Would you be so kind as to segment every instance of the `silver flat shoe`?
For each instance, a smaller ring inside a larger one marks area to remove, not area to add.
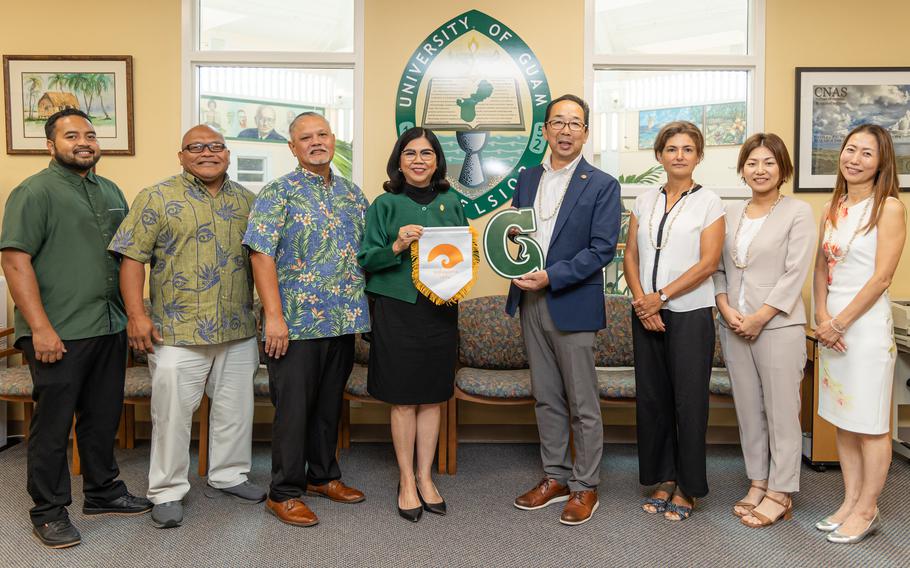
[[[841,526],[842,523],[829,521],[830,517],[826,517],[826,518],[816,523],[815,524],[815,528],[820,531],[829,533],[834,531]]]
[[[832,543],[849,544],[859,543],[867,537],[873,535],[881,529],[881,519],[878,511],[876,509],[876,513],[873,519],[865,530],[857,535],[849,536],[840,534],[837,529],[827,535],[827,540]]]

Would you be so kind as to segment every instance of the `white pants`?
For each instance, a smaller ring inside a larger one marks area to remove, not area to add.
[[[209,436],[209,466],[208,483],[215,488],[232,487],[246,481],[251,465],[252,424],[254,404],[253,381],[259,362],[257,340],[253,337],[216,345],[188,346],[155,346],[155,352],[148,355],[152,381],[151,413],[152,429],[148,498],[156,504],[183,499],[190,487],[188,478],[192,415],[199,406],[204,391],[211,400]]]

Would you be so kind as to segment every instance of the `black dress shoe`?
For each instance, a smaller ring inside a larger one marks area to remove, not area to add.
[[[127,493],[117,498],[106,502],[93,502],[85,501],[83,508],[83,514],[88,515],[114,514],[121,515],[136,515],[143,514],[151,510],[153,505],[149,500],[143,497],[139,497]]]
[[[415,523],[419,521],[422,515],[423,509],[424,508],[420,507],[409,509],[403,509],[398,505],[398,512],[401,517],[407,520]],[[400,497],[400,485],[399,483],[397,492]],[[396,506],[399,500],[396,497]],[[419,490],[418,493],[419,496]]]
[[[447,511],[447,507],[446,503],[444,499],[440,502],[436,503],[429,503],[424,500],[421,494],[418,485],[417,490],[418,497],[422,505],[423,510],[432,513],[439,515],[445,515]]]
[[[77,545],[81,543],[81,536],[77,529],[72,525],[69,519],[62,519],[33,527],[33,533],[45,546],[56,549],[68,548]]]

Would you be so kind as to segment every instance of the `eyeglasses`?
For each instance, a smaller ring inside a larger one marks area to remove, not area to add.
[[[567,122],[559,119],[555,119],[547,122],[546,124],[553,130],[558,132],[563,130],[567,125],[570,131],[577,132],[583,130],[587,125],[581,122],[577,121],[573,121]]]
[[[206,149],[214,153],[220,153],[226,149],[226,145],[223,143],[212,142],[207,144],[201,143],[193,143],[184,147],[183,150],[194,154],[203,152]]]
[[[428,149],[423,149],[419,154],[420,158],[425,161],[430,161],[436,159],[436,154],[434,150]],[[414,161],[418,157],[418,153],[413,150],[406,150],[401,153],[402,159],[409,162]]]

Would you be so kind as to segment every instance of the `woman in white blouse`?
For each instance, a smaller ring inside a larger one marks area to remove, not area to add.
[[[762,527],[790,517],[792,509],[791,493],[799,490],[802,437],[800,422],[800,386],[806,361],[805,332],[806,315],[801,296],[803,285],[808,274],[816,235],[811,207],[807,203],[781,194],[780,187],[792,176],[793,166],[784,142],[774,134],[757,133],[746,140],[739,154],[737,170],[751,190],[750,200],[731,204],[727,210],[727,230],[721,262],[714,277],[717,306],[720,314],[720,336],[727,368],[731,378],[743,454],[750,487],[746,496],[734,505],[733,511],[747,527]]]
[[[717,268],[724,237],[724,211],[720,197],[693,181],[693,171],[704,156],[704,136],[694,124],[683,120],[665,125],[658,134],[654,146],[655,156],[668,174],[664,187],[645,192],[637,198],[632,210],[624,262],[625,277],[634,298],[632,325],[636,386],[638,449],[641,485],[658,485],[642,508],[649,513],[663,513],[668,520],[683,520],[691,515],[695,499],[707,494],[705,439],[708,418],[709,386],[715,340],[713,316],[714,288],[711,276]]]

